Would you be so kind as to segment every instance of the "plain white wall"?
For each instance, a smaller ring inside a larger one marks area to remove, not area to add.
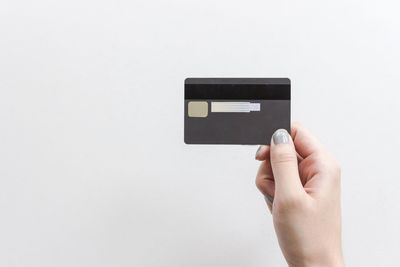
[[[3,0],[0,4],[0,266],[246,266],[285,266],[274,232],[269,212],[254,184],[258,163],[254,160],[255,146],[188,146],[183,144],[183,82],[185,77],[289,77],[292,81],[292,118],[308,125],[341,163],[343,168],[343,232],[345,259],[348,266],[395,266],[398,262],[398,250],[400,246],[399,213],[400,191],[399,158],[399,122],[400,22],[398,1],[365,1],[359,0],[311,1],[236,1],[228,0],[112,1],[86,0],[54,1],[49,0],[27,1]]]

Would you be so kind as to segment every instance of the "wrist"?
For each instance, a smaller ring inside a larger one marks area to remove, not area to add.
[[[288,262],[288,266],[291,267],[343,267],[345,266],[344,261],[344,259],[341,251],[337,253],[329,253],[331,254],[324,257],[318,258],[305,258],[301,260],[292,263]]]

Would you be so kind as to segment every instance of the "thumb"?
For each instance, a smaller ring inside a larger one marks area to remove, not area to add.
[[[270,153],[271,166],[275,182],[275,198],[289,199],[293,199],[305,193],[299,175],[296,150],[290,135],[285,129],[279,129],[273,134],[271,142]]]

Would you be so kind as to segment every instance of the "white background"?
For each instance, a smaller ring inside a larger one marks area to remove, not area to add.
[[[399,121],[400,21],[398,1],[318,1],[239,1],[225,0],[115,1],[83,0],[57,1],[46,0],[30,1],[2,0],[0,4],[0,266],[69,266],[285,266],[266,206],[254,183],[258,163],[254,160],[255,146],[188,146],[183,143],[183,82],[186,77],[288,77],[292,79],[292,119],[307,124],[341,163],[343,170],[343,238],[345,259],[348,266],[394,266],[398,264],[398,250],[400,246],[399,213],[400,191],[399,158]]]

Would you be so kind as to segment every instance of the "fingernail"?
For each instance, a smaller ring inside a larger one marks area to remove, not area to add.
[[[258,154],[261,148],[261,147],[260,145],[256,152],[255,157],[257,159]]]
[[[273,203],[273,198],[267,194],[264,195],[266,200],[272,205]]]
[[[273,138],[274,144],[282,144],[289,143],[289,136],[288,132],[284,129],[279,129],[273,134]]]

